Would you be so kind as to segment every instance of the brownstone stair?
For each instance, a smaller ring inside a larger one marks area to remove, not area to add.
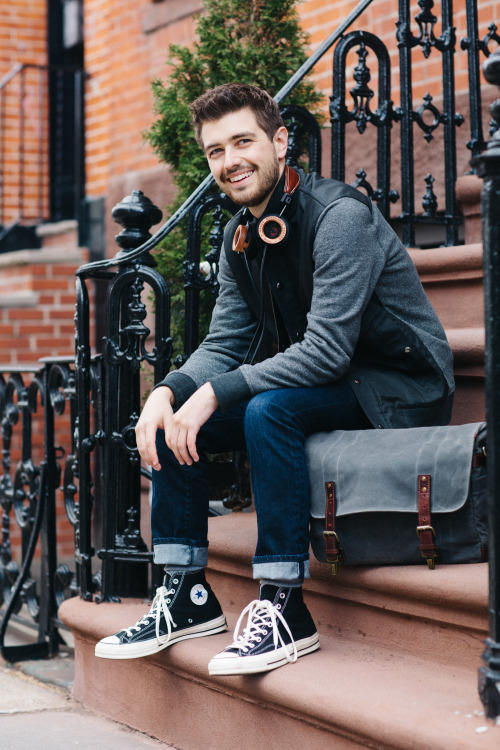
[[[484,309],[483,280],[483,252],[481,243],[477,242],[461,246],[436,248],[429,250],[411,250],[410,254],[415,264],[425,290],[445,329],[454,355],[454,366],[456,385],[456,393],[452,420],[454,424],[483,420],[485,413],[484,390]]]
[[[312,579],[306,583],[306,598],[320,632],[321,650],[264,676],[209,677],[207,667],[209,659],[231,641],[231,633],[182,642],[154,657],[130,661],[109,661],[94,658],[95,641],[137,621],[147,611],[148,603],[128,600],[120,604],[95,604],[73,599],[62,604],[60,614],[75,636],[75,697],[92,709],[185,750],[252,750],[265,744],[278,750],[378,748],[382,750],[467,750],[500,748],[500,728],[484,718],[477,690],[477,673],[487,632],[487,565],[441,566],[430,572],[425,565],[387,568],[345,568],[333,579],[328,566],[312,561]],[[484,420],[484,340],[481,244],[476,244],[411,253],[426,290],[445,327],[454,355],[457,390],[453,422]],[[251,561],[256,535],[255,513],[240,513],[210,520],[210,580],[222,603],[232,630],[243,607],[257,595],[257,583],[251,579]]]
[[[484,718],[477,691],[477,670],[481,663],[482,641],[487,635],[487,566],[483,564],[464,566],[439,566],[432,572],[425,566],[381,568],[345,568],[333,579],[328,565],[312,562],[312,578],[305,586],[308,604],[319,629],[321,650],[266,675],[210,678],[206,667],[211,657],[231,641],[231,633],[183,642],[152,657],[128,661],[108,661],[94,658],[94,644],[100,638],[134,622],[148,609],[144,602],[99,605],[75,599],[64,602],[59,613],[74,633],[76,660],[74,695],[88,707],[185,750],[250,750],[268,743],[277,750],[337,749],[366,747],[405,750],[499,748],[500,728]],[[235,514],[210,520],[210,579],[224,607],[232,629],[242,608],[257,595],[257,583],[251,579],[251,559],[256,537],[255,513]]]

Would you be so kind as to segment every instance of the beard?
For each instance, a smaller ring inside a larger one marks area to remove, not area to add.
[[[255,171],[253,175],[257,177],[257,184],[245,190],[237,190],[237,182],[234,187],[229,181],[231,174],[222,175],[220,187],[231,199],[235,203],[239,206],[245,206],[250,207],[259,205],[272,193],[280,177],[279,161],[275,153],[273,160],[264,166],[249,165],[247,169]]]

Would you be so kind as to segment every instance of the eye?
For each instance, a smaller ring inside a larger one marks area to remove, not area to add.
[[[217,158],[222,152],[222,149],[220,148],[216,148],[211,150],[210,150],[207,155],[208,158],[211,159]]]

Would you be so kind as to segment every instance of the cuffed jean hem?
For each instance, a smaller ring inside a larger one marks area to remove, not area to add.
[[[208,560],[208,547],[194,547],[189,545],[166,543],[164,544],[155,544],[153,549],[154,553],[154,562],[157,564],[162,564],[170,566],[180,565],[184,567],[206,567]]]
[[[308,560],[302,561],[277,561],[257,562],[253,561],[253,579],[263,579],[281,581],[295,581],[299,582],[310,577]]]

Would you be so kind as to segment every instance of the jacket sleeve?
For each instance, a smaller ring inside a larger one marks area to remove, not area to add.
[[[253,365],[244,364],[236,369],[209,377],[223,412],[238,402],[265,390],[286,387],[310,387],[322,385],[340,378],[347,372],[358,339],[362,316],[385,265],[385,253],[380,244],[372,213],[369,208],[352,199],[342,198],[325,209],[317,223],[313,252],[314,267],[312,304],[307,319],[307,328],[303,340],[293,344],[283,352]]]
[[[181,405],[202,385],[207,381],[228,372],[237,372],[247,353],[257,326],[257,322],[240,293],[223,249],[221,254],[218,278],[220,286],[219,294],[213,312],[208,335],[183,366],[178,370],[171,371],[157,386],[169,386],[175,394],[177,407]],[[252,396],[243,379],[247,399]]]

